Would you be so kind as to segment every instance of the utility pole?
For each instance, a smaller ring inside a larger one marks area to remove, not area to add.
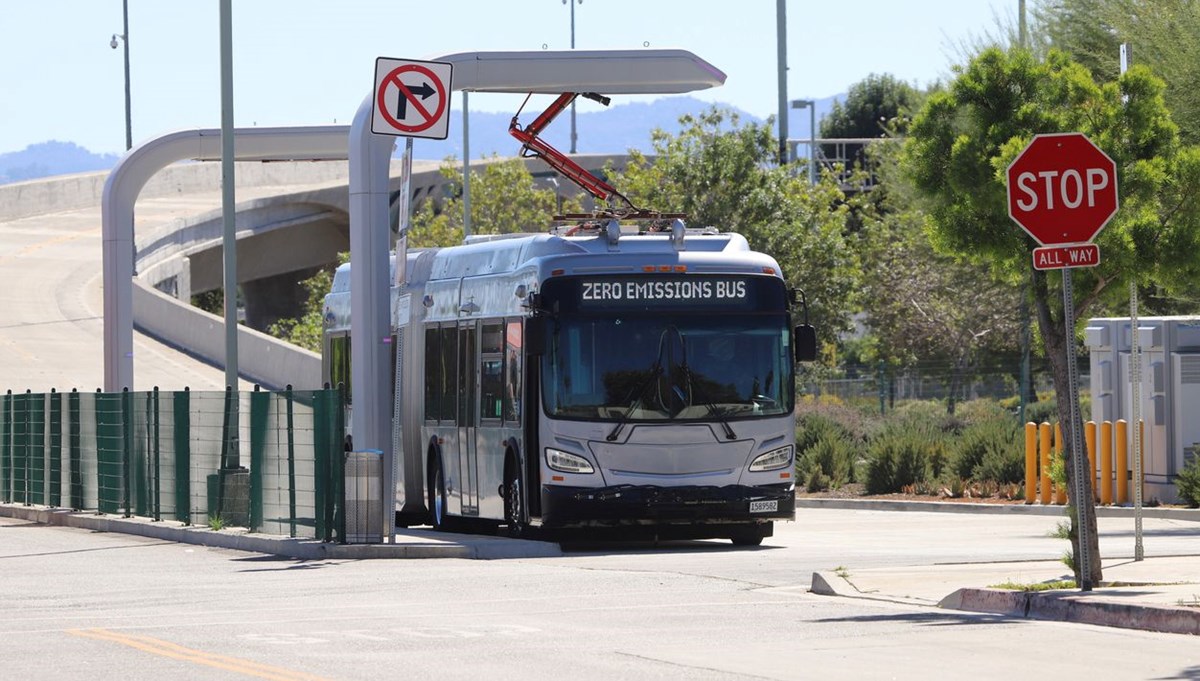
[[[234,390],[238,389],[237,298],[237,277],[234,172],[234,135],[232,67],[232,37],[231,0],[220,0],[220,76],[221,102],[222,188],[224,291],[224,313],[226,349],[225,368],[225,384]]]
[[[781,167],[788,163],[788,121],[787,96],[786,23],[786,0],[776,0],[777,22],[778,88],[779,147],[778,162]]]

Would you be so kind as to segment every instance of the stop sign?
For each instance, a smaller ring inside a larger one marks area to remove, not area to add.
[[[1044,246],[1090,242],[1115,214],[1118,206],[1116,164],[1082,133],[1038,134],[1007,168],[1007,189],[1009,216],[1032,237]]]

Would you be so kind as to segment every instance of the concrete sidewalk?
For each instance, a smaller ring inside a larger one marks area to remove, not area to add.
[[[417,529],[399,529],[394,543],[368,544],[341,544],[249,532],[243,528],[215,530],[199,525],[186,525],[173,521],[157,521],[141,517],[124,517],[16,504],[0,504],[0,516],[51,525],[136,535],[174,542],[276,555],[305,560],[339,559],[350,560],[383,558],[396,559],[448,558],[471,559],[486,559],[556,557],[563,555],[558,544],[469,534],[453,534]]]
[[[1172,508],[1144,508],[1146,516],[1196,522],[1194,548],[1188,555],[1150,556],[1136,562],[1131,555],[1103,558],[1103,582],[1088,593],[1075,588],[1038,591],[1015,590],[1072,579],[1072,570],[1058,560],[966,563],[823,571],[812,574],[812,593],[997,614],[1015,617],[1082,623],[1160,632],[1200,635],[1200,510]],[[797,507],[959,513],[1062,515],[1062,507],[869,500],[830,500],[831,504],[808,499]],[[1097,508],[1098,517],[1131,518],[1132,508]]]

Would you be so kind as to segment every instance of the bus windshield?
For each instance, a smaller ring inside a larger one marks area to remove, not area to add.
[[[788,320],[785,314],[670,312],[662,309],[647,313],[596,315],[560,314],[548,339],[542,374],[544,407],[549,417],[623,422],[732,420],[789,414],[793,409],[794,387]]]

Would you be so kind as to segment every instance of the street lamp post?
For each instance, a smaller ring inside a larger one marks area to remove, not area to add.
[[[469,130],[469,112],[468,91],[463,89],[462,93],[463,163],[463,234],[464,240],[471,235],[471,208]]]
[[[123,0],[123,34],[113,34],[110,43],[110,47],[115,50],[118,46],[118,38],[120,39],[124,49],[125,121],[126,149],[130,150],[132,146],[131,121],[130,61],[129,40],[128,0]]]
[[[123,14],[123,34],[113,34],[110,40],[110,47],[115,50],[118,46],[118,38],[120,38],[124,54],[124,93],[125,131],[126,151],[132,150],[131,113],[130,64],[129,39],[128,0],[123,0],[122,4]],[[131,245],[133,252],[133,275],[137,275],[137,251],[136,242],[131,239]]]
[[[574,154],[577,152],[576,113],[576,105],[574,100],[571,105],[570,120],[570,149],[569,153]],[[570,7],[570,48],[575,50],[575,4],[581,4],[583,0],[577,0],[573,3],[569,0],[562,0],[562,2]]]
[[[792,109],[799,109],[808,108],[810,113],[809,155],[808,172],[810,184],[815,184],[815,104],[815,100],[801,99],[803,100],[792,100],[791,105]]]

